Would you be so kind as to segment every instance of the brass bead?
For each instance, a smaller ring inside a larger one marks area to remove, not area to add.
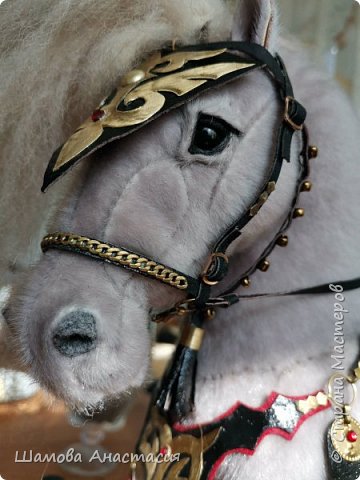
[[[282,247],[286,247],[288,244],[288,237],[286,235],[282,235],[277,239],[276,243],[278,243],[276,244]]]
[[[266,258],[259,263],[257,267],[260,271],[265,272],[270,268],[270,263]]]
[[[304,216],[305,212],[303,208],[296,208],[293,213],[293,218],[299,218]]]
[[[247,277],[243,278],[241,281],[241,285],[246,288],[250,286],[250,282],[251,283],[249,278]]]
[[[303,183],[301,187],[301,191],[304,192],[309,192],[311,190],[312,186],[312,182],[310,181],[307,181],[303,182]]]
[[[208,308],[205,313],[206,319],[207,320],[211,320],[215,318],[216,313],[214,308]]]
[[[308,153],[310,158],[316,158],[318,155],[318,147],[316,146],[309,146]]]
[[[138,82],[144,79],[145,77],[145,72],[139,69],[134,69],[124,75],[121,80],[121,85],[124,86],[133,84]]]

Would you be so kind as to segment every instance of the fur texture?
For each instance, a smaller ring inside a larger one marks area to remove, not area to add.
[[[194,275],[199,273],[213,242],[228,224],[245,210],[262,184],[268,169],[276,129],[282,109],[271,82],[263,72],[257,70],[226,87],[209,93],[156,121],[132,136],[102,149],[77,171],[78,180],[67,196],[68,208],[53,221],[56,228],[70,230],[133,248]],[[148,369],[150,347],[149,310],[171,305],[179,296],[171,289],[107,265],[103,265],[72,254],[49,251],[25,280],[10,308],[9,322],[19,341],[24,360],[36,377],[54,393],[77,405],[95,404],[107,397],[114,397],[143,383]],[[272,268],[266,274],[254,273],[252,292],[278,291],[356,277],[360,270],[358,251],[359,215],[357,204],[360,167],[357,156],[360,147],[359,122],[343,94],[297,49],[278,38],[275,6],[265,0],[245,1],[238,5],[232,36],[237,39],[262,39],[272,49],[278,49],[285,59],[297,98],[307,107],[311,141],[320,147],[320,157],[313,161],[313,192],[300,196],[307,215],[291,226],[289,248],[275,250],[271,256]],[[261,404],[273,389],[284,394],[303,395],[322,388],[331,371],[334,342],[333,297],[322,297],[246,300],[219,315],[207,327],[204,348],[200,351],[195,413],[188,421],[208,421],[239,400],[254,406]],[[114,9],[108,19],[108,43],[94,42],[94,51],[88,43],[86,57],[69,74],[73,87],[71,101],[61,104],[62,112],[72,112],[75,97],[80,109],[86,110],[98,96],[104,95],[119,73],[144,52],[178,36],[187,43],[198,41],[201,28],[207,22],[210,40],[230,37],[229,16],[222,1],[175,4],[132,2],[121,2],[128,23],[113,25]],[[217,475],[220,479],[275,478],[282,480],[326,480],[327,474],[323,452],[325,430],[332,417],[330,412],[324,412],[305,423],[292,442],[268,436],[253,457],[232,456]],[[291,164],[285,165],[276,190],[232,250],[238,276],[273,236],[294,194],[299,144],[295,140]],[[97,347],[87,353],[69,358],[56,350],[53,340],[54,331],[69,314],[80,309],[96,317]],[[199,112],[220,116],[239,130],[241,135],[232,137],[226,149],[217,156],[191,155],[188,150]],[[62,7],[62,15],[50,37],[55,47],[68,40],[72,24],[79,49],[86,36],[77,33],[90,20],[96,2],[57,2],[50,10]],[[345,294],[348,313],[345,320],[346,350],[345,369],[350,368],[358,355],[358,312],[360,301],[358,291]],[[113,48],[129,40],[131,27],[136,33],[133,50]],[[60,64],[68,65],[60,54],[67,56],[65,47],[58,55]],[[161,18],[164,29],[155,28],[157,18]],[[147,24],[149,28],[148,36],[141,38]],[[14,39],[13,48],[18,49],[20,42]]]
[[[14,345],[14,340],[10,332],[9,327],[6,322],[4,317],[4,313],[8,307],[11,291],[11,287],[4,287],[0,289],[0,362],[1,368],[7,368],[19,370],[25,369],[21,362],[16,353],[17,351]]]

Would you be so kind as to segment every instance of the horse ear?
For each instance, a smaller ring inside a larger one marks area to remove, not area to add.
[[[247,41],[259,44],[272,51],[275,47],[277,35],[277,10],[273,0],[238,0],[236,5],[233,23],[232,36],[232,41]]]

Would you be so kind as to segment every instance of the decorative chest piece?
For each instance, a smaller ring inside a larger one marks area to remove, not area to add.
[[[248,456],[253,455],[264,438],[270,435],[279,435],[290,442],[304,421],[330,407],[327,395],[321,391],[314,394],[302,397],[290,397],[273,392],[260,407],[252,408],[238,402],[228,410],[211,421],[206,423],[190,425],[171,421],[154,403],[150,409],[143,432],[137,446],[138,463],[131,465],[130,480],[211,480],[217,477],[218,469],[228,455],[237,454]]]
[[[356,480],[360,478],[360,423],[350,415],[351,411],[351,405],[355,402],[357,390],[355,384],[358,380],[357,375],[353,378],[339,374],[334,374],[329,381],[329,396],[334,406],[335,416],[335,420],[329,428],[327,436],[327,444],[330,467],[333,480]],[[346,405],[341,404],[334,393],[334,384],[340,389],[346,389],[346,382],[352,387],[353,397],[350,403]]]

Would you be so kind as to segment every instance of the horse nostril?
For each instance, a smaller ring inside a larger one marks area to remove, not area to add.
[[[56,327],[53,336],[53,343],[57,350],[62,354],[69,357],[77,356],[88,352],[96,347],[97,334],[95,317],[91,313],[80,311],[73,311],[65,316]]]

